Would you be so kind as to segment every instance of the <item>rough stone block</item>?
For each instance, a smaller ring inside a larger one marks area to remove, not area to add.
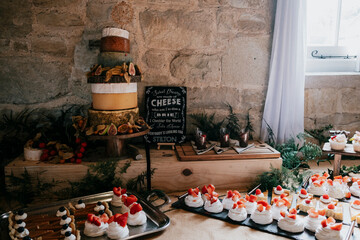
[[[234,7],[235,8],[255,8],[257,9],[263,7],[265,3],[264,2],[269,0],[227,0],[230,6]]]
[[[64,41],[60,39],[42,38],[37,38],[33,40],[32,45],[32,51],[40,53],[50,54],[56,56],[66,56],[67,52],[67,48],[65,43]]]
[[[41,58],[29,57],[21,57],[5,58],[0,58],[0,74],[2,77],[2,81],[0,81],[0,103],[19,104],[30,104],[34,103],[45,102],[58,97],[67,93],[68,80],[70,73],[70,63],[50,62],[44,62]]]
[[[215,22],[215,17],[211,13],[203,11],[199,11],[169,10],[164,11],[154,10],[146,10],[139,13],[139,19],[142,32],[147,47],[152,48],[177,50],[184,48],[205,48],[210,46],[214,39],[214,30],[216,29]]]
[[[43,12],[38,14],[37,17],[37,21],[38,23],[46,26],[59,27],[83,26],[85,22],[81,19],[81,15],[80,15],[76,13],[65,12],[51,11],[49,12]]]
[[[160,73],[165,74],[169,74],[170,64],[170,63],[172,59],[175,54],[175,52],[169,51],[164,51],[152,49],[146,51],[143,57],[143,61],[145,62],[147,68],[152,69]]]
[[[176,78],[182,80],[186,86],[197,87],[207,86],[210,87],[216,87],[220,85],[221,79],[221,60],[219,56],[215,55],[211,56],[205,55],[179,55],[174,58],[171,62],[170,67],[171,75]]]
[[[238,89],[229,87],[223,87],[219,88],[215,87],[193,88],[188,87],[187,101],[188,105],[187,105],[189,109],[195,108],[210,109],[221,109],[226,108],[225,103],[230,103],[236,110],[240,104],[242,104],[241,100],[241,96]]]
[[[305,116],[313,118],[322,117],[325,115],[334,114],[337,112],[341,111],[340,99],[339,97],[338,90],[336,89],[322,88],[324,89],[306,89],[305,94],[305,100],[304,111]]]
[[[222,60],[222,84],[229,87],[239,86],[239,88],[246,89],[262,87],[266,86],[268,81],[268,76],[270,61],[270,55],[271,39],[268,37],[240,37],[232,40],[228,43],[228,47]]]
[[[109,18],[111,14],[112,8],[115,4],[108,3],[104,3],[96,0],[91,0],[87,5],[86,14],[90,21],[95,22],[100,22],[107,21]]]
[[[343,88],[345,89],[341,89],[341,95],[340,99],[341,99],[342,110],[343,112],[354,113],[359,113],[360,116],[360,89],[352,88]],[[360,122],[359,124],[359,130],[360,128]]]
[[[14,42],[14,43],[13,47],[15,51],[28,51],[28,47],[26,43],[24,42]]]
[[[34,6],[39,7],[45,8],[66,7],[75,6],[81,4],[81,0],[55,0],[57,1],[49,0],[34,0],[32,1],[34,5]]]

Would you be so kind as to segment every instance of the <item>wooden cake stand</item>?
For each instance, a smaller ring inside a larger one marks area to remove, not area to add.
[[[108,156],[115,157],[123,156],[125,151],[124,144],[125,146],[125,140],[128,139],[143,136],[147,134],[150,130],[151,129],[148,129],[143,131],[135,133],[122,135],[109,136],[107,135],[102,136],[98,135],[92,136],[88,136],[89,141],[90,140],[100,140],[107,141],[106,151]]]

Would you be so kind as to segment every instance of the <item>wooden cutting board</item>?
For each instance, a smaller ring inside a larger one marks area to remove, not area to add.
[[[280,158],[280,153],[276,150],[268,145],[259,141],[253,141],[248,144],[254,143],[255,146],[239,154],[232,148],[220,154],[216,154],[214,150],[210,150],[209,152],[199,155],[197,155],[190,143],[186,143],[176,146],[176,151],[178,155],[180,161],[207,161],[226,160],[230,160],[253,159],[263,159]]]

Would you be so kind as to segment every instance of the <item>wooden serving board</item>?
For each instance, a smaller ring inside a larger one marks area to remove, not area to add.
[[[231,160],[254,159],[264,159],[281,158],[280,153],[276,150],[268,145],[259,141],[254,141],[249,143],[250,144],[254,142],[255,146],[239,154],[232,148],[220,154],[216,154],[214,150],[210,150],[209,152],[199,155],[197,155],[190,143],[186,143],[176,146],[176,151],[178,155],[180,161],[206,161],[227,160]]]

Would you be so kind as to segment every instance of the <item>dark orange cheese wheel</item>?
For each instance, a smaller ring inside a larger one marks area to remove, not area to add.
[[[101,40],[101,52],[121,52],[130,53],[130,43],[129,39],[124,38],[120,37],[112,36],[108,36],[106,37],[102,37]]]

